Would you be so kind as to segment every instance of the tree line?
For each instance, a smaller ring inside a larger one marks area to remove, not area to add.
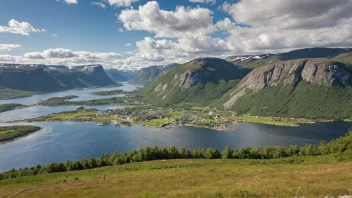
[[[344,136],[329,142],[323,141],[318,145],[307,144],[304,146],[300,146],[292,145],[287,147],[273,146],[262,148],[256,148],[250,147],[239,149],[232,149],[227,145],[221,152],[219,149],[211,147],[207,149],[200,148],[192,150],[188,150],[184,148],[178,149],[173,146],[168,148],[148,147],[133,151],[128,153],[120,154],[116,151],[111,155],[103,153],[100,158],[94,158],[72,161],[67,160],[66,162],[53,163],[43,166],[39,165],[30,168],[14,169],[0,174],[0,179],[4,179],[20,177],[48,173],[61,172],[90,169],[107,166],[121,165],[123,164],[147,161],[169,159],[276,159],[295,156],[317,156],[334,154],[338,154],[346,152],[352,152],[352,132],[349,132]]]

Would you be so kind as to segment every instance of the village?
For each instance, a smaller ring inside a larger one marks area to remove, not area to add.
[[[120,109],[110,109],[103,111],[98,112],[96,115],[97,118],[111,118],[117,127],[121,126],[121,122],[124,125],[140,124],[144,126],[147,126],[163,128],[168,128],[174,126],[191,126],[209,128],[220,130],[228,130],[226,125],[234,123],[242,123],[242,120],[235,120],[229,119],[223,116],[219,113],[208,110],[199,109],[193,110],[179,110],[177,111],[171,108],[169,109],[165,109],[157,107],[149,107],[145,108],[139,107],[127,107]],[[98,123],[102,126],[110,123],[107,122],[105,123]],[[119,119],[119,122],[114,121]]]

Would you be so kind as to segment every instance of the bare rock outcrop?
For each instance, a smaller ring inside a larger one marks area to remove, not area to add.
[[[251,91],[258,91],[269,86],[280,86],[284,85],[295,86],[303,80],[307,82],[324,86],[332,86],[336,84],[344,85],[347,84],[351,77],[344,64],[324,59],[301,59],[289,61],[281,62],[257,68],[253,70],[245,77],[241,81],[230,95],[231,97],[224,105],[225,108],[229,108],[242,96]]]

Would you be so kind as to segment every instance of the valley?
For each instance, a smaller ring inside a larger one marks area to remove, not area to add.
[[[216,58],[201,58],[179,65],[154,67],[138,72],[129,72],[109,71],[109,79],[125,77],[131,82],[113,83],[98,81],[94,84],[77,85],[73,90],[69,83],[54,92],[45,92],[26,97],[4,100],[0,100],[0,126],[4,128],[29,127],[42,130],[13,136],[15,141],[0,145],[0,161],[6,162],[0,165],[0,171],[6,171],[12,168],[22,169],[33,166],[30,170],[37,170],[38,173],[46,171],[45,165],[54,162],[60,163],[71,159],[73,164],[77,160],[93,159],[100,160],[101,153],[113,154],[117,150],[122,157],[141,148],[154,146],[178,149],[183,152],[181,148],[192,150],[199,148],[211,148],[219,151],[226,146],[231,146],[235,151],[259,153],[262,149],[300,146],[304,148],[309,144],[313,148],[323,144],[322,140],[328,142],[345,135],[352,127],[352,122],[343,122],[352,120],[352,107],[350,102],[352,82],[349,65],[330,59],[313,58],[279,61],[255,68],[241,66]],[[253,172],[263,168],[263,163],[269,163],[264,166],[273,167],[281,163],[283,173],[296,162],[305,168],[309,166],[320,167],[317,163],[323,161],[324,166],[334,163],[344,165],[350,163],[349,154],[342,152],[338,154],[318,156],[302,154],[283,156],[268,162],[261,157],[257,165],[253,165]],[[219,162],[203,155],[210,161],[205,161],[183,157],[177,159],[191,161],[201,168],[216,166]],[[119,167],[138,167],[140,163],[113,166],[113,160],[105,165],[112,167],[100,167],[89,171],[115,171]],[[46,176],[42,175],[23,177],[35,182],[37,177],[60,178],[67,174],[74,175],[83,173],[72,171],[65,173],[52,173]],[[100,71],[100,66],[83,66],[65,70],[76,70],[68,72],[88,74],[93,71]],[[178,163],[178,160],[174,160],[145,162],[154,166]],[[17,190],[9,181],[15,181],[20,178],[6,180],[0,182],[12,189]],[[133,73],[140,79],[150,79],[142,82],[132,82]],[[62,186],[68,181],[74,183],[77,179],[63,179]],[[251,193],[247,185],[244,191],[231,193]],[[247,162],[237,158],[238,167]],[[306,194],[318,195],[316,191],[305,191]],[[227,195],[227,188],[218,193]],[[42,71],[58,74],[46,68]],[[30,188],[25,182],[20,188]],[[138,87],[129,83],[146,84]],[[255,190],[261,195],[268,195],[264,192]],[[107,77],[95,77],[91,76],[92,80]],[[140,162],[131,158],[128,162]],[[51,186],[39,182],[39,186]],[[230,162],[222,160],[223,166]],[[88,174],[87,181],[94,177]],[[209,191],[198,191],[207,195]],[[39,163],[43,168],[36,169]],[[127,170],[120,170],[123,175]],[[49,154],[56,151],[56,155]],[[212,179],[216,175],[209,175]]]

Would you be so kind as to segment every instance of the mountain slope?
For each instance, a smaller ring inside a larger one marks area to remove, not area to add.
[[[324,59],[301,59],[297,60],[285,61],[257,68],[252,71],[235,87],[224,96],[220,101],[224,108],[233,110],[241,114],[246,113],[253,115],[272,116],[300,117],[309,118],[320,118],[343,119],[352,117],[352,99],[351,74],[345,64]]]
[[[82,88],[92,86],[105,86],[115,84],[106,74],[102,66],[100,65],[92,65],[88,66],[76,67],[73,69],[56,68],[52,68],[40,66],[16,65],[18,66],[4,66],[0,67],[0,87],[18,90],[32,91],[37,92],[51,92],[70,89],[77,88]]]
[[[240,68],[224,60],[216,58],[199,58],[174,68],[164,74],[158,79],[153,81],[140,90],[139,93],[147,101],[154,104],[168,105],[172,104],[189,103],[199,105],[208,104],[212,101],[218,99],[239,81],[242,78],[250,71],[248,69]]]
[[[145,68],[143,68],[137,71],[136,72],[133,78],[130,82],[132,84],[144,85],[150,82],[155,79],[161,77],[159,76],[171,69],[180,65],[175,63],[176,64],[171,64],[164,66],[153,66]]]
[[[284,53],[274,54],[249,55],[239,56],[231,56],[226,58],[226,60],[240,66],[248,68],[256,68],[265,65],[280,61],[292,60],[296,59],[309,58],[325,58],[342,62],[348,65],[352,65],[352,49],[346,48],[307,48],[305,49],[299,49]]]
[[[123,82],[128,81],[132,79],[134,75],[134,71],[126,71],[115,69],[108,69],[107,68],[106,73],[113,81],[118,82]]]

